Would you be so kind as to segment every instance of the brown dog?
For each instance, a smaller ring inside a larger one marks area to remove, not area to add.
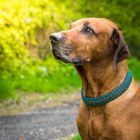
[[[125,59],[129,57],[129,51],[127,46],[124,40],[122,33],[114,23],[109,20],[102,18],[87,18],[76,21],[71,25],[70,30],[60,32],[51,34],[50,36],[52,47],[52,51],[55,57],[67,63],[72,63],[77,70],[82,80],[82,84],[84,95],[85,96],[90,98],[102,96],[108,93],[120,85],[125,78],[128,68],[127,63]],[[81,101],[79,115],[77,119],[77,124],[79,132],[83,140],[140,140],[140,89],[137,83],[133,79],[128,89],[119,97],[101,106],[92,106],[88,105]]]

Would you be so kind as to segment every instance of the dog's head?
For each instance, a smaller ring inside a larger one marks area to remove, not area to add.
[[[52,48],[52,52],[55,58],[59,59],[67,63],[71,63],[79,65],[81,65],[86,62],[100,62],[100,60],[106,60],[111,62],[112,64],[112,61],[115,69],[117,64],[117,63],[129,57],[130,55],[128,48],[124,40],[123,34],[122,33],[118,28],[116,24],[115,24],[111,21],[107,19],[101,18],[84,18],[86,19],[81,19],[71,24],[70,28],[69,30],[51,34],[50,37]]]

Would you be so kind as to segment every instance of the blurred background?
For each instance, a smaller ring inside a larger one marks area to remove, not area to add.
[[[63,63],[56,61],[52,56],[50,51],[49,34],[56,31],[68,29],[70,23],[81,18],[88,17],[103,17],[108,18],[113,21],[117,23],[120,28],[124,32],[125,38],[131,52],[131,57],[128,62],[131,70],[136,80],[140,80],[140,71],[139,73],[140,65],[140,5],[140,0],[136,0],[132,2],[132,0],[111,0],[67,0],[63,1],[61,0],[0,0],[0,108],[5,107],[13,105],[11,104],[17,105],[24,101],[25,103],[26,96],[30,96],[31,98],[35,98],[35,96],[31,96],[37,94],[37,101],[40,96],[46,101],[49,97],[48,94],[53,93],[56,95],[63,93],[67,94],[72,92],[77,89],[80,89],[81,82],[75,70],[72,65],[67,65]],[[3,107],[3,105],[6,101],[6,103]]]
[[[58,100],[60,99],[69,102],[80,98],[79,92],[81,87],[81,81],[72,65],[67,65],[54,59],[50,51],[49,33],[58,31],[68,29],[71,22],[86,17],[102,17],[107,18],[115,22],[123,32],[127,43],[131,52],[131,57],[128,61],[129,66],[136,80],[140,82],[140,0],[111,0],[64,0],[66,1],[58,0],[0,0],[0,116],[5,115],[10,115],[19,114],[23,112],[27,112],[31,110],[44,107],[50,105],[51,103],[56,105],[60,104]],[[79,101],[71,104],[66,108],[61,107],[59,112],[58,108],[53,108],[50,117],[52,120],[48,118],[48,109],[46,109],[46,116],[43,110],[42,115],[40,110],[32,116],[26,115],[25,119],[21,116],[17,119],[13,117],[7,119],[0,117],[1,125],[0,131],[1,139],[11,140],[12,136],[21,140],[20,136],[23,135],[25,138],[29,136],[35,140],[36,134],[38,131],[37,140],[40,139],[40,131],[43,132],[44,137],[50,139],[54,136],[58,139],[57,133],[59,132],[62,137],[72,133],[76,133],[75,120],[75,116],[77,112]],[[80,136],[77,134],[73,140],[80,140]],[[69,118],[70,129],[65,125]],[[55,127],[59,124],[64,126],[60,129]],[[49,122],[54,125],[55,131],[52,129],[52,125],[48,126]],[[63,110],[67,111],[65,113],[61,112]],[[24,134],[27,130],[28,134]],[[41,115],[36,117],[39,113]],[[57,113],[57,115],[51,115]],[[50,136],[49,133],[53,133]]]

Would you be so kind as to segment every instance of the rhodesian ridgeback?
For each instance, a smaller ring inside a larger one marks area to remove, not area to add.
[[[101,18],[84,18],[72,23],[69,30],[63,31],[56,33],[51,34],[50,38],[52,46],[52,52],[54,57],[67,63],[72,63],[78,72],[81,78],[82,82],[81,98],[79,114],[77,118],[77,124],[78,130],[83,140],[140,140],[140,88],[133,78],[131,73],[128,68],[126,60],[130,55],[129,50],[125,41],[122,33],[119,29],[116,24],[111,21],[107,19]]]

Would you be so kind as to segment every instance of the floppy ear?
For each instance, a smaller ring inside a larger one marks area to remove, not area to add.
[[[117,63],[118,63],[124,60],[125,59],[129,58],[130,57],[130,53],[127,45],[122,34],[118,29],[114,29],[112,33],[111,39],[113,44],[112,48],[113,46],[115,49],[114,55],[113,58],[113,65],[115,71],[117,68]]]

